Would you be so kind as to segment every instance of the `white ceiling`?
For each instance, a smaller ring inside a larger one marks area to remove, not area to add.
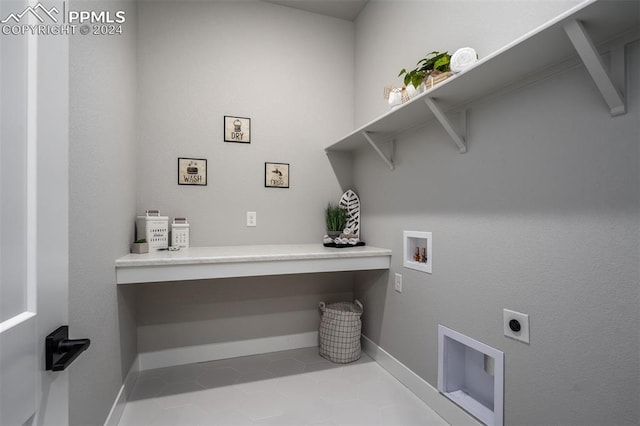
[[[354,21],[366,4],[369,0],[264,0],[264,1],[289,7],[329,16],[350,21]]]

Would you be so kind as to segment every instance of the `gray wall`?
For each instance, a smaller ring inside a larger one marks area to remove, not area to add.
[[[637,78],[629,78],[629,113],[613,119],[584,68],[578,67],[527,87],[471,104],[469,119],[469,152],[461,155],[441,127],[435,122],[405,135],[395,146],[396,171],[389,171],[375,154],[365,149],[355,159],[354,183],[363,202],[364,237],[370,245],[392,248],[394,255],[390,274],[358,274],[355,295],[365,301],[365,334],[434,386],[437,382],[437,324],[443,324],[505,352],[505,423],[523,425],[548,424],[638,424],[639,382],[638,237],[639,167],[639,86]],[[417,40],[401,32],[386,31],[385,23],[403,9],[399,3],[372,2],[356,22],[356,74],[373,85],[359,84],[356,93],[356,122],[365,122],[388,109],[378,95],[384,69],[391,82],[399,67],[410,64],[427,51],[472,45],[484,56],[527,29],[562,11],[568,3],[554,2],[517,3],[497,2],[440,2],[410,3],[417,17],[452,16],[466,38],[458,34],[429,33]],[[433,274],[429,275],[401,267],[402,230],[433,231]],[[530,314],[531,342],[529,346],[502,336],[502,308],[511,309]],[[636,42],[628,48],[629,63],[628,76],[639,76],[640,44]],[[388,53],[403,42],[406,59],[389,65]],[[390,278],[396,271],[404,276],[404,293],[395,293]]]
[[[192,246],[319,242],[324,232],[323,210],[329,200],[338,200],[342,192],[323,151],[324,145],[353,128],[353,23],[258,1],[170,2],[143,1],[139,3],[138,77],[139,87],[139,147],[137,169],[137,213],[157,207],[163,215],[188,217]],[[267,277],[144,285],[138,287],[137,312],[139,347],[141,353],[169,348],[299,333],[318,330],[318,301],[348,300],[352,298],[353,274],[323,274],[316,276]],[[208,158],[208,185],[204,187],[177,185],[177,157]],[[223,115],[251,117],[252,144],[224,143]],[[264,188],[264,161],[290,163],[290,189]],[[257,228],[246,228],[246,211],[257,211]]]
[[[77,359],[69,371],[70,389],[70,425],[94,425],[103,424],[137,352],[133,294],[126,289],[117,288],[115,283],[114,260],[128,252],[135,212],[136,124],[136,6],[130,1],[89,2],[72,1],[69,6],[74,10],[124,10],[126,14],[123,34],[118,36],[70,36],[70,195],[69,234],[70,254],[69,313],[70,327],[74,336],[88,337],[92,340],[91,347]]]
[[[139,6],[139,113],[138,212],[154,207],[170,217],[186,216],[191,224],[191,237],[193,246],[318,242],[324,232],[323,209],[329,200],[339,199],[341,191],[322,150],[326,143],[350,130],[353,125],[353,23],[258,1],[170,2],[142,1]],[[177,157],[208,158],[208,187],[177,185]],[[226,114],[251,118],[252,144],[227,143],[223,141],[223,118]],[[290,189],[264,188],[264,161],[290,163]],[[257,228],[246,228],[246,211],[257,211]]]
[[[330,302],[353,299],[353,275],[348,273],[329,273],[246,278],[145,284],[139,290],[141,294],[137,302],[139,347],[141,353],[173,348],[215,343],[239,341],[274,336],[280,336],[317,331],[319,324],[318,301]]]

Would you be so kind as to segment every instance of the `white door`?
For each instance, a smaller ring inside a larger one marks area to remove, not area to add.
[[[27,0],[0,0],[0,20],[5,20],[0,37],[0,324],[0,426],[30,424],[64,425],[68,423],[68,372],[47,372],[44,367],[44,337],[61,325],[68,324],[68,76],[68,36],[36,36],[16,34],[6,30],[6,25],[19,26],[35,23],[36,16],[27,9],[37,3],[28,4]],[[16,17],[7,20],[12,13]]]

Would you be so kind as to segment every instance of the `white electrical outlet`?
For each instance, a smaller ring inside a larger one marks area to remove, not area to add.
[[[248,211],[246,215],[246,226],[249,227],[256,227],[257,225],[257,214],[256,212],[252,212]]]
[[[506,309],[503,309],[503,321],[504,335],[513,339],[521,341],[525,343],[530,343],[529,322],[529,315]]]
[[[401,293],[402,293],[402,275],[398,273],[395,273],[395,279],[394,288],[396,292]]]

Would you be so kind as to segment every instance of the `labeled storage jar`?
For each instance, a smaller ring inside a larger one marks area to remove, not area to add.
[[[137,216],[136,223],[136,240],[145,239],[149,245],[149,250],[153,251],[161,249],[168,249],[169,233],[168,216],[160,216],[159,210],[146,210],[145,215]]]

